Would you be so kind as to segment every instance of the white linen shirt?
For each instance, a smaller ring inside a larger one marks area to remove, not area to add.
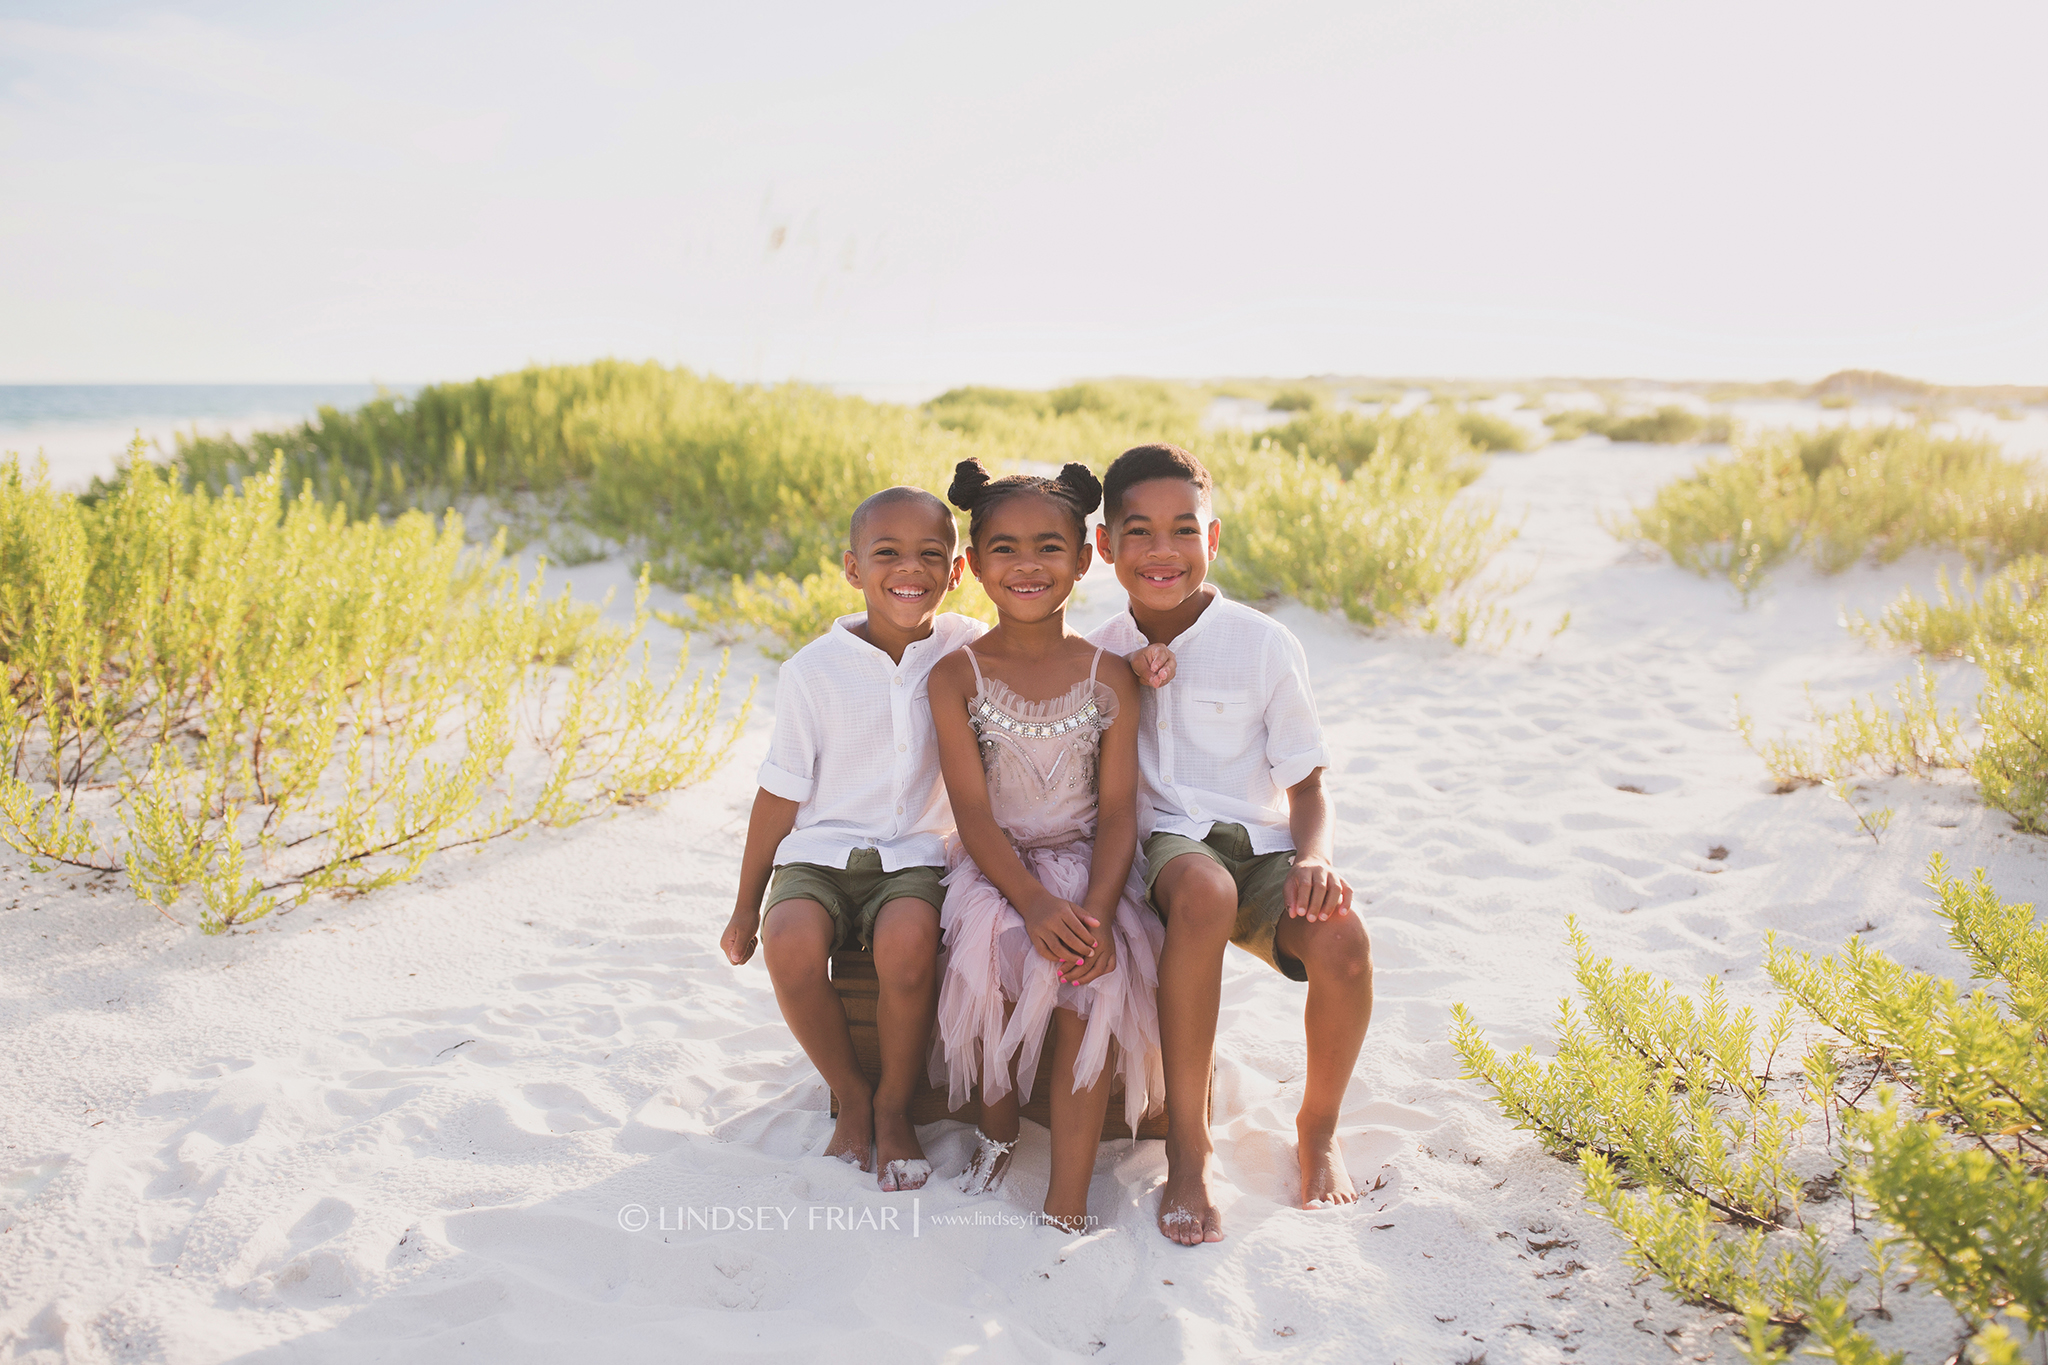
[[[928,675],[941,658],[985,632],[983,623],[956,613],[938,613],[930,636],[907,646],[900,664],[850,630],[867,619],[865,611],[842,617],[782,665],[777,686],[775,720],[768,756],[757,777],[760,788],[800,804],[792,831],[776,849],[775,864],[805,862],[843,870],[852,849],[875,848],[886,871],[945,864],[944,837],[954,824],[943,784],[928,693]]]
[[[1177,664],[1175,679],[1162,689],[1142,688],[1138,750],[1144,790],[1140,813],[1141,835],[1167,831],[1201,841],[1216,822],[1243,824],[1256,855],[1294,849],[1287,790],[1329,762],[1309,683],[1305,653],[1291,631],[1262,613],[1226,598],[1220,593],[1186,631],[1168,643]],[[1127,609],[1090,634],[1089,641],[1123,657],[1150,643]]]

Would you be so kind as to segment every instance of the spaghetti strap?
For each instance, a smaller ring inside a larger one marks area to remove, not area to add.
[[[970,645],[964,645],[963,649],[969,656],[976,680],[978,692],[984,687],[983,676],[979,667],[977,655]]]
[[[1101,647],[1097,647],[1092,660],[1088,680],[1092,685],[1096,680],[1097,671],[1103,651]]]

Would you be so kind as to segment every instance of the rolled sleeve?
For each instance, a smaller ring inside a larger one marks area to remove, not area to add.
[[[773,761],[763,762],[757,777],[758,786],[774,795],[800,804],[810,798],[816,784],[812,779],[795,776],[778,767]]]
[[[810,692],[804,675],[793,660],[783,665],[778,677],[775,721],[767,756],[758,773],[758,785],[776,796],[799,803],[808,800],[815,789],[818,743]]]
[[[1318,769],[1329,765],[1329,757],[1311,693],[1304,652],[1291,635],[1278,635],[1267,660],[1271,675],[1265,708],[1267,738],[1265,754],[1275,785],[1283,791],[1294,786]]]

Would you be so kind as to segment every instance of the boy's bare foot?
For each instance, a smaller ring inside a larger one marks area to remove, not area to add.
[[[1163,1235],[1179,1244],[1191,1246],[1223,1240],[1219,1214],[1209,1197],[1211,1150],[1176,1157],[1169,1151],[1167,1179],[1161,1190],[1158,1225]]]
[[[1306,1209],[1330,1208],[1355,1202],[1358,1197],[1335,1137],[1335,1122],[1313,1124],[1297,1119],[1298,1153],[1302,1186],[1302,1207]]]
[[[874,1170],[874,1117],[871,1102],[864,1099],[856,1102],[842,1096],[833,1134],[824,1155],[846,1161],[863,1171]]]
[[[915,1128],[902,1110],[888,1111],[877,1109],[874,1114],[874,1129],[880,1188],[885,1191],[906,1191],[922,1188],[928,1179],[931,1169],[916,1135]]]

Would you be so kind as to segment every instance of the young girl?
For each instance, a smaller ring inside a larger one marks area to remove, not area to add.
[[[978,460],[960,463],[948,497],[970,513],[969,564],[998,610],[999,625],[935,666],[928,686],[941,763],[959,834],[948,875],[941,924],[948,955],[938,1008],[933,1079],[942,1065],[956,1107],[979,1081],[983,1103],[980,1145],[961,1183],[971,1193],[998,1185],[1019,1132],[1019,1103],[1029,1097],[1049,1023],[1052,1035],[1052,1172],[1043,1208],[1048,1220],[1071,1231],[1087,1227],[1087,1194],[1110,1090],[1120,1075],[1131,1125],[1164,1097],[1154,992],[1163,925],[1143,907],[1143,887],[1132,872],[1136,832],[1138,683],[1126,661],[1091,646],[1065,626],[1064,607],[1092,558],[1084,521],[1100,503],[1101,485],[1083,464],[1067,464],[1056,479],[1015,475],[993,481]]]

